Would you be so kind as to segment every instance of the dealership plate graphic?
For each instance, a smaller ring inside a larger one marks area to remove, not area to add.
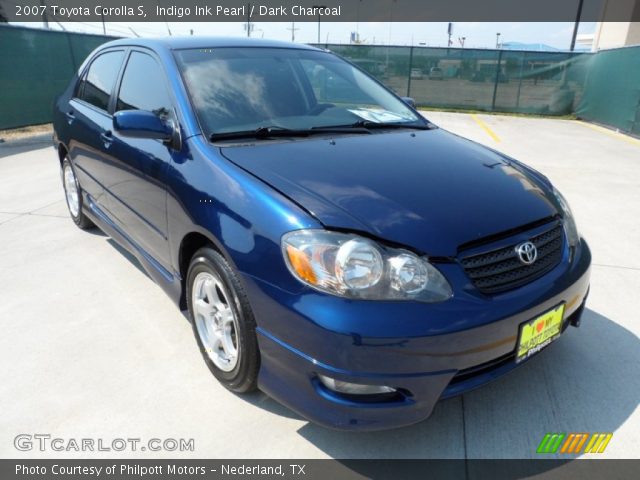
[[[516,363],[523,361],[539,351],[560,336],[565,305],[561,304],[553,309],[541,315],[530,321],[523,323],[520,328],[517,350]]]

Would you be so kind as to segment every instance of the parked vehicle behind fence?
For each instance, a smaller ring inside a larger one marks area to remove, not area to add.
[[[442,69],[438,67],[432,67],[429,72],[429,79],[432,80],[443,80],[443,77],[444,78]]]

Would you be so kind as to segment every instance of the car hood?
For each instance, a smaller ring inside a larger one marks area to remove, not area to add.
[[[557,209],[548,188],[541,177],[489,149],[440,129],[422,131],[407,130],[325,138],[316,137],[282,141],[259,141],[249,145],[235,145],[221,148],[222,154],[228,159],[270,185],[306,209],[326,227],[363,231],[384,240],[409,247],[431,256],[454,256],[461,245],[523,226],[557,214]]]

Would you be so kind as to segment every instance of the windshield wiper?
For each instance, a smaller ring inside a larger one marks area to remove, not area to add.
[[[376,129],[408,129],[429,130],[437,127],[433,125],[428,123],[410,123],[388,122],[376,122],[362,119],[348,126],[351,127],[357,128]]]
[[[284,127],[276,126],[260,127],[253,130],[211,133],[209,137],[211,141],[239,139],[244,138],[250,138],[265,139],[279,137],[306,137],[312,135],[327,133],[358,133],[367,134],[371,132],[368,129],[363,127],[352,125],[328,127],[314,127],[307,129],[291,129]]]

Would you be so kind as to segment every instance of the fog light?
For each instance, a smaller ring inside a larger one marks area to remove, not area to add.
[[[396,392],[396,389],[387,386],[358,384],[338,380],[321,375],[317,375],[324,386],[333,391],[340,393],[354,395],[370,395],[390,393]]]

